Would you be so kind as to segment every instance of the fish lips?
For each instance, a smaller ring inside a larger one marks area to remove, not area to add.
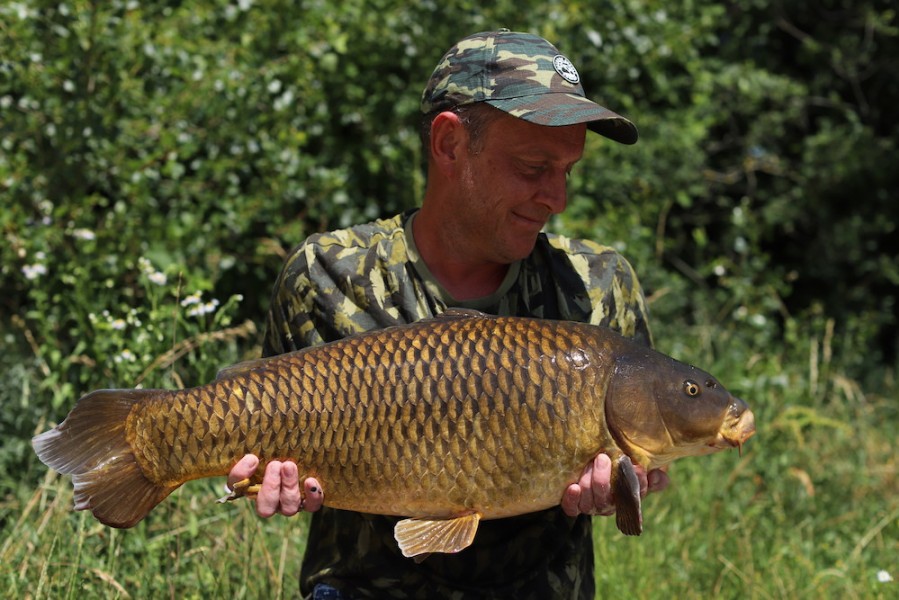
[[[736,403],[735,407],[740,406],[744,408],[730,423],[722,427],[717,438],[713,444],[713,447],[723,449],[730,447],[737,447],[742,454],[742,445],[751,437],[756,433],[755,418],[752,412],[742,400],[735,399]]]

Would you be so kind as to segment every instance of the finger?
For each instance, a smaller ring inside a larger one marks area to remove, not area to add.
[[[229,490],[233,488],[234,484],[238,482],[251,477],[255,473],[259,463],[259,459],[255,455],[247,454],[238,461],[228,474],[227,483]]]
[[[570,517],[577,517],[580,513],[578,508],[581,491],[580,485],[576,484],[570,484],[564,493],[561,504],[562,509],[565,514]]]
[[[256,507],[257,513],[260,517],[267,518],[275,514],[278,510],[280,506],[281,472],[282,463],[279,461],[271,461],[266,467],[264,476],[256,501]]]
[[[301,509],[302,501],[302,496],[300,492],[297,465],[291,461],[286,461],[281,464],[280,473],[280,492],[279,501],[280,505],[278,511],[285,516],[291,516],[297,513]]]
[[[592,514],[593,510],[593,493],[592,484],[594,464],[595,459],[585,468],[577,484],[580,488],[580,492],[578,500],[577,508],[578,514]]]
[[[648,488],[649,492],[658,492],[667,488],[670,483],[669,475],[665,471],[658,469],[654,469],[648,473]]]
[[[591,510],[594,514],[607,515],[614,513],[614,500],[611,490],[611,483],[612,463],[610,457],[605,454],[599,454],[594,459],[590,482],[592,494],[592,503]]]
[[[309,512],[314,512],[320,509],[323,503],[324,497],[323,489],[317,479],[311,477],[304,480],[304,499],[302,509]]]

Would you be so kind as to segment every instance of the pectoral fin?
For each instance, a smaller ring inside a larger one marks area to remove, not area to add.
[[[616,524],[620,531],[626,535],[640,535],[642,531],[642,519],[640,489],[639,481],[631,459],[623,454],[617,461],[611,477],[611,483],[616,509]]]
[[[472,542],[477,530],[481,515],[476,512],[456,518],[450,519],[406,519],[399,522],[395,527],[395,538],[404,556],[411,557],[438,552],[443,553],[456,553],[469,546]]]

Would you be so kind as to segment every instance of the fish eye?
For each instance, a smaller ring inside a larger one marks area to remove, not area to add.
[[[701,389],[699,385],[695,382],[691,380],[684,381],[684,390],[687,395],[691,397],[695,397],[701,394]]]

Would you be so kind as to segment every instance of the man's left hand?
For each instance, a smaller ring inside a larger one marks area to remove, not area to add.
[[[615,514],[615,507],[610,484],[612,468],[611,459],[605,454],[598,454],[593,461],[586,466],[578,482],[570,485],[566,490],[563,496],[561,506],[566,515],[573,517],[583,514],[608,516]],[[634,465],[640,483],[641,497],[645,497],[646,493],[664,490],[670,483],[669,477],[664,471],[656,469],[647,473],[640,465]]]

